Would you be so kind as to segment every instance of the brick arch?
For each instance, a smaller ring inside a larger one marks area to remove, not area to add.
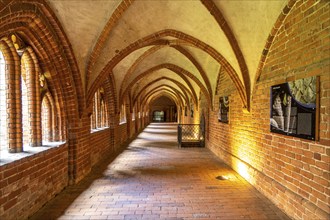
[[[56,108],[56,104],[52,95],[49,91],[46,91],[41,98],[41,100],[42,100],[46,99],[49,103],[50,109],[51,110],[50,117],[50,129],[51,131],[49,135],[49,140],[52,141],[59,141],[60,139],[60,133],[58,127],[59,124],[63,124],[58,122],[62,119],[55,116],[59,115],[61,115],[57,112],[61,110]]]
[[[242,74],[245,86],[245,91],[243,85],[239,85],[241,84],[239,79],[233,80],[241,96],[243,103],[248,109],[250,105],[249,101],[250,99],[250,79],[248,69],[243,55],[240,49],[236,39],[234,35],[224,17],[220,11],[216,6],[213,1],[201,0],[202,3],[210,13],[215,19],[226,36],[234,52],[239,64]],[[102,47],[113,28],[122,15],[128,8],[133,2],[133,0],[123,0],[117,8],[111,17],[106,25],[97,41],[96,45],[92,52],[89,60],[87,65],[86,78],[86,90],[90,73],[92,68],[100,54]],[[237,78],[234,75],[235,72],[228,62],[228,68],[231,69],[230,72],[231,78]],[[220,60],[224,60],[224,58],[220,55],[221,56]],[[210,93],[212,96],[214,94]]]
[[[133,104],[135,104],[135,103],[138,98],[142,93],[143,92],[147,89],[146,88],[159,81],[165,79],[169,81],[171,81],[178,85],[181,89],[184,94],[184,97],[186,97],[185,101],[186,99],[187,101],[189,96],[188,96],[187,92],[190,92],[187,90],[186,92],[184,85],[177,81],[167,77],[164,77],[157,79],[153,81],[152,81],[145,86],[141,89],[140,88],[140,92],[135,96],[133,100]],[[194,101],[197,102],[197,97],[194,97]],[[192,97],[192,95],[193,94],[189,93],[190,97]]]
[[[177,45],[175,46],[171,46],[177,50],[190,60],[198,70],[202,77],[206,85],[206,87],[209,93],[211,101],[213,100],[213,95],[210,82],[208,77],[207,77],[206,73],[203,69],[202,67],[196,59],[186,50],[181,46]]]
[[[177,86],[179,86],[182,91],[185,95],[185,97],[193,97],[193,93],[186,88],[183,84],[173,79],[166,77],[162,77],[161,79],[157,79],[153,81],[158,81],[164,79],[174,82]],[[135,96],[135,100],[136,99],[141,95],[144,95],[144,89],[141,89],[138,95]],[[197,101],[197,96],[196,99]]]
[[[35,32],[22,27],[16,30],[16,31],[25,42],[30,42],[30,47],[33,48],[39,62],[41,71],[44,72],[50,72],[51,76],[50,80],[47,80],[47,84],[49,85],[49,89],[57,100],[57,104],[59,109],[63,108],[65,100],[61,87],[61,83],[64,84],[66,83],[61,81],[60,77],[56,77],[59,73],[58,69],[57,71],[58,65],[55,60],[53,60],[49,53],[44,46],[38,43],[37,47],[32,43],[38,41],[38,37]],[[64,119],[62,124],[64,130],[65,126],[66,128],[66,123],[64,123],[66,120],[66,115],[64,111],[62,111],[60,117]],[[62,136],[61,140],[65,140],[64,136]],[[65,135],[65,131],[60,130]]]
[[[182,74],[182,75],[179,76],[184,80],[187,85],[188,85],[189,89],[185,86],[182,84],[178,82],[179,87],[180,86],[182,85],[182,88],[180,88],[191,92],[191,98],[192,96],[197,103],[197,95],[194,89],[189,81],[186,76]],[[169,79],[172,81],[173,81],[173,79]]]
[[[138,96],[141,95],[145,88],[146,88],[155,82],[159,80],[165,79],[174,83],[178,86],[179,86],[182,91],[185,95],[187,98],[188,96],[188,92],[190,97],[193,97],[194,102],[197,102],[197,98],[196,94],[191,91],[188,90],[190,89],[188,89],[181,83],[176,80],[172,79],[168,77],[163,76],[163,77],[160,78],[148,83],[144,88],[142,88],[138,94],[138,95],[135,96],[135,98],[136,100]],[[191,84],[190,85],[191,87]]]
[[[52,100],[50,95],[48,91],[47,93],[45,93],[41,100],[41,103],[44,103],[47,106],[48,110],[47,132],[48,131],[47,137],[48,137],[47,141],[53,141],[53,131],[55,130],[54,125],[55,124],[54,121],[55,114],[54,113],[54,101]],[[45,130],[43,122],[44,120],[43,115],[42,113],[41,120],[42,127],[41,125],[42,131],[42,135],[43,137],[43,133]],[[43,142],[45,139],[42,137]],[[44,104],[40,104],[42,105]]]
[[[38,60],[32,48],[29,45],[24,51],[21,58],[23,60],[24,58],[25,69],[29,74],[26,75],[26,83],[28,95],[28,100],[29,104],[28,107],[30,115],[30,122],[29,126],[30,134],[30,140],[29,142],[31,146],[38,146],[42,145],[41,122],[41,104],[40,95],[39,76],[39,72],[40,72]]]
[[[1,22],[0,31],[0,38],[9,34],[7,33],[15,33],[19,34],[24,42],[32,47],[39,61],[40,66],[43,71],[49,71],[51,77],[48,82],[51,90],[56,98],[56,104],[59,109],[64,109],[60,112],[62,120],[60,126],[63,130],[60,137],[68,141],[68,156],[69,166],[68,170],[69,180],[70,184],[77,179],[77,170],[80,165],[77,161],[76,149],[79,144],[76,139],[81,135],[80,128],[81,124],[76,122],[81,119],[83,111],[85,107],[84,97],[84,93],[77,64],[70,44],[54,13],[44,0],[32,0],[28,1],[22,0],[16,0],[5,6],[7,10],[0,11]]]
[[[238,62],[242,75],[245,87],[246,99],[246,103],[243,102],[245,106],[248,110],[250,109],[250,105],[251,87],[249,71],[242,52],[237,41],[235,36],[232,31],[229,25],[222,14],[218,8],[214,3],[212,0],[201,0],[202,3],[207,9],[210,13],[215,19],[224,33],[230,44],[232,48]],[[237,84],[234,81],[235,85]]]
[[[205,72],[201,66],[193,56],[186,50],[182,47],[178,45],[176,45],[170,46],[175,49],[188,59],[196,68],[198,70],[204,81],[211,97],[211,101],[213,96],[211,87],[209,79],[207,77]],[[124,78],[123,82],[127,82],[129,81],[129,77],[133,74],[138,65],[148,56],[165,47],[167,45],[159,45],[151,48],[142,54],[133,64],[129,69],[126,74]],[[119,94],[122,94],[122,91],[125,85],[121,85]]]
[[[253,96],[256,85],[259,80],[264,66],[267,58],[268,53],[280,28],[285,20],[287,16],[291,11],[292,7],[293,8],[297,1],[295,0],[289,0],[288,2],[282,10],[281,14],[280,14],[275,23],[266,41],[262,54],[260,58],[259,64],[257,70],[254,81],[254,86],[252,96]]]
[[[12,42],[6,37],[0,39],[0,49],[4,57],[6,64],[6,68],[5,72],[6,76],[6,91],[7,95],[6,104],[9,110],[7,113],[7,124],[11,124],[7,128],[8,150],[10,153],[21,152],[23,151],[22,144],[23,140],[22,139],[21,120],[22,122],[21,109],[21,105],[20,72],[20,59]]]
[[[162,96],[170,98],[178,107],[179,105],[180,104],[176,102],[178,101],[174,99],[173,95],[169,94],[170,93],[166,93],[158,92],[160,93],[151,98],[149,103],[153,101],[158,98],[162,97]]]
[[[148,98],[154,94],[160,91],[169,92],[172,94],[173,93],[175,93],[175,97],[179,100],[180,100],[180,103],[183,103],[182,97],[188,104],[189,100],[190,99],[185,98],[178,90],[173,87],[169,85],[168,85],[163,84],[159,86],[155,88],[154,88],[146,94],[145,98],[142,99],[141,105],[147,102]],[[175,91],[168,90],[171,89]],[[163,88],[164,87],[166,88]],[[168,88],[170,89],[167,89]]]
[[[142,73],[140,75],[133,79],[124,91],[121,97],[124,97],[129,90],[133,85],[135,83],[143,78],[148,75],[153,73],[158,70],[163,69],[168,69],[174,72],[180,76],[180,77],[185,76],[186,76],[192,79],[200,88],[207,99],[209,106],[211,106],[211,101],[207,91],[203,84],[192,74],[189,72],[173,64],[165,63],[164,63],[149,69]]]
[[[31,46],[37,55],[39,61],[41,61],[43,68],[51,67],[50,69],[57,72],[53,74],[59,77],[53,77],[53,81],[58,81],[58,88],[62,87],[64,100],[62,101],[69,103],[78,103],[72,106],[72,109],[67,109],[69,116],[70,114],[69,121],[75,115],[81,116],[84,106],[84,93],[77,64],[70,44],[54,13],[44,0],[32,0],[28,2],[22,0],[18,0],[7,5],[8,9],[1,11],[0,15],[3,19],[2,20],[3,25],[0,28],[0,36],[10,33],[19,33],[27,44]],[[68,93],[75,94],[67,96]],[[24,7],[20,7],[20,5],[24,5]],[[59,93],[60,89],[56,91]]]
[[[132,75],[139,64],[148,56],[165,47],[165,45],[159,45],[155,46],[146,51],[139,57],[135,61],[128,70],[124,77],[123,82],[124,82],[128,81],[130,76]],[[123,86],[122,84],[120,87],[119,94],[122,94]]]
[[[207,44],[191,36],[179,31],[170,29],[165,29],[140,39],[129,45],[118,53],[110,60],[97,77],[93,83],[90,87],[87,93],[87,100],[90,100],[90,97],[93,92],[102,81],[103,78],[110,72],[111,72],[112,68],[128,55],[134,51],[143,47],[153,45],[169,45],[170,41],[161,39],[164,37],[168,37],[168,36],[177,38],[181,41],[176,41],[176,43],[181,45],[186,45],[198,48],[204,51],[214,58],[227,72],[234,83],[237,89],[241,99],[244,107],[248,107],[247,96],[251,95],[246,92],[245,88],[234,69],[224,57],[218,52],[213,48]],[[212,102],[209,102],[211,107]],[[211,98],[207,95],[208,99]]]
[[[104,97],[107,113],[108,125],[114,125],[115,123],[115,118],[117,111],[116,97],[115,90],[115,86],[113,80],[114,79],[110,76],[109,76],[99,88],[103,88],[104,90]],[[87,106],[86,107],[89,113],[92,112],[93,102],[89,102]]]
[[[171,93],[174,93],[169,90],[170,91],[166,91],[163,89],[159,89],[161,90],[155,91],[147,96],[148,97],[145,97],[142,103],[145,106],[147,106],[147,102],[149,103],[158,98],[162,96],[165,96],[170,98],[179,106],[180,104],[184,105],[183,104],[182,100],[178,100],[174,99],[177,97],[173,94]],[[151,98],[149,101],[150,96]],[[154,97],[151,97],[152,96]]]
[[[60,62],[56,62],[58,61],[52,57],[52,52],[49,52],[44,44],[38,43],[38,45],[33,44],[33,42],[37,41],[38,37],[36,31],[32,31],[21,27],[15,31],[22,37],[25,42],[30,43],[31,49],[32,47],[38,59],[40,66],[41,71],[45,72],[49,72],[51,76],[47,81],[48,85],[49,85],[48,89],[51,91],[55,98],[56,102],[57,109],[63,109],[63,111],[60,111],[59,117],[62,119],[59,122],[59,128],[58,132],[60,133],[60,140],[63,141],[69,139],[66,137],[67,131],[66,131],[68,119],[74,120],[74,117],[79,116],[75,108],[69,109],[65,108],[66,104],[64,103],[70,103],[70,101],[66,101],[66,97],[64,96],[63,85],[67,86],[66,83],[62,77],[58,77],[58,75],[61,75],[60,68],[62,68]],[[72,117],[67,117],[70,111],[72,111]]]
[[[177,102],[183,103],[183,101],[180,96],[179,96],[173,91],[168,88],[154,88],[153,91],[150,92],[142,99],[141,104],[143,106],[147,106],[146,102],[150,102],[151,101],[147,101],[153,96],[155,96],[159,93],[165,94],[170,94],[174,97],[171,98],[173,99]]]
[[[162,77],[156,80],[166,79],[173,82],[179,86],[184,93],[189,93],[190,96],[194,98],[194,100],[198,101],[197,100],[197,96],[193,89],[193,88],[190,82],[189,82],[187,78],[183,78],[183,79],[187,84],[189,88],[189,89],[184,85],[176,80],[172,79],[168,77],[162,76],[164,77]],[[141,93],[142,91],[144,89],[141,89]],[[135,97],[137,97],[136,95]]]
[[[166,97],[172,100],[176,105],[177,109],[178,109],[180,105],[177,102],[171,94],[170,94],[159,92],[160,93],[151,98],[150,102],[149,103],[157,99],[158,98],[162,97]],[[148,117],[151,117],[152,119],[153,115],[154,112],[150,112],[150,109],[146,109],[149,113]]]
[[[95,46],[93,49],[90,54],[90,58],[87,63],[86,76],[86,88],[85,88],[87,91],[88,82],[92,69],[102,50],[103,46],[111,32],[113,27],[115,26],[117,22],[124,13],[134,1],[135,0],[122,0],[121,2],[116,9],[112,14],[107,23],[103,29],[99,37],[96,42]]]
[[[43,118],[44,114],[42,112],[41,117],[41,121],[40,119],[42,126],[41,125],[42,135],[42,141],[47,140],[45,141],[50,141],[52,138],[52,132],[51,132],[53,129],[53,115],[52,106],[51,102],[47,96],[44,96],[41,102],[42,103],[41,106],[43,106],[45,105],[48,111],[46,124],[47,124],[45,129],[44,123],[45,119]],[[46,135],[47,139],[44,138],[44,131],[47,130],[47,134]]]

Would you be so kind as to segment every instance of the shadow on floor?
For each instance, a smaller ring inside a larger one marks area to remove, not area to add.
[[[114,154],[107,157],[99,163],[93,167],[91,171],[82,181],[77,184],[67,187],[41,208],[38,212],[28,218],[31,220],[50,220],[57,219],[65,213],[67,209],[72,208],[71,206],[77,198],[81,195],[92,185],[95,180],[107,178],[104,172],[108,169],[109,164],[111,164],[117,157],[119,155],[125,150],[125,146],[123,149],[119,151]]]

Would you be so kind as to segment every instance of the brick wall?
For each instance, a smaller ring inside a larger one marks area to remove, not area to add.
[[[290,12],[276,36],[270,49],[253,94],[250,113],[243,113],[240,95],[224,70],[220,74],[218,90],[213,109],[206,107],[208,97],[202,97],[200,110],[191,119],[189,107],[187,117],[183,117],[185,123],[199,122],[199,114],[206,115],[207,139],[207,146],[216,154],[230,165],[293,218],[324,218],[329,211],[329,146],[330,142],[329,133],[329,102],[330,90],[329,67],[329,5],[322,1],[319,5],[312,1],[304,2],[298,1]],[[59,108],[64,111],[58,112],[59,124],[59,139],[68,141],[66,145],[0,167],[0,215],[1,219],[18,218],[26,218],[41,207],[46,202],[63,189],[68,183],[73,184],[85,177],[96,163],[109,153],[117,151],[141,130],[140,122],[137,116],[134,123],[129,115],[126,123],[119,125],[119,117],[113,79],[100,77],[101,82],[94,83],[92,89],[96,90],[101,84],[109,95],[108,100],[110,128],[90,134],[90,119],[82,82],[70,45],[53,15],[47,6],[26,2],[23,8],[16,1],[11,4],[10,10],[1,11],[1,21],[4,27],[10,26],[13,18],[17,19],[17,25],[12,26],[12,31],[20,30],[20,33],[36,51],[41,69],[50,71],[49,87]],[[269,133],[269,106],[270,86],[279,83],[317,74],[321,78],[320,107],[320,140],[315,142]],[[217,120],[219,96],[230,95],[230,124],[220,124]],[[8,84],[16,85],[12,78],[20,69],[19,58],[13,58],[13,62],[8,67]],[[20,151],[18,127],[11,134],[18,135],[9,138],[12,152]],[[2,51],[7,57],[16,56],[13,47]],[[19,92],[9,94],[10,105],[14,100],[20,100]],[[1,28],[0,37],[7,36],[7,29]],[[9,119],[14,120],[19,114],[14,114]],[[158,35],[168,36],[167,30]],[[180,33],[173,32],[173,36],[181,37]],[[128,116],[130,106],[125,106]],[[30,17],[35,17],[31,24]],[[14,91],[20,91],[15,86]]]
[[[62,145],[63,146],[53,148],[41,153],[27,157],[23,159],[6,165],[0,166],[0,219],[27,219],[28,216],[41,208],[43,204],[51,199],[65,187],[67,186],[68,180],[68,149],[66,144]]]
[[[129,125],[134,129],[134,124],[129,123],[130,118],[126,118],[128,122],[119,126],[119,117],[114,79],[109,75],[102,80],[102,87],[105,92],[104,102],[108,105],[107,112],[109,127],[103,130],[91,133],[91,125],[90,116],[92,112],[92,101],[86,99],[83,85],[76,61],[70,44],[52,10],[42,1],[13,1],[5,5],[5,10],[0,10],[0,49],[6,61],[5,67],[6,75],[6,88],[7,98],[6,102],[9,109],[8,120],[9,129],[8,143],[10,152],[22,152],[22,134],[21,117],[21,101],[20,74],[26,72],[34,73],[33,78],[27,79],[36,83],[35,87],[26,89],[30,100],[29,106],[39,117],[34,116],[31,128],[32,146],[39,146],[41,142],[41,131],[40,126],[42,94],[48,96],[53,115],[51,136],[53,141],[66,141],[66,144],[60,147],[50,149],[5,165],[0,166],[0,219],[25,219],[36,211],[68,185],[77,183],[85,177],[96,163],[110,154],[116,154],[127,142],[131,133]],[[25,65],[21,65],[19,57],[13,43],[8,37],[13,33],[18,33],[28,47],[25,51]],[[40,90],[38,74],[47,72],[46,87]],[[129,104],[125,108],[130,109]],[[137,133],[133,131],[132,135]]]
[[[91,170],[92,165],[91,162],[91,153],[93,150],[90,140],[90,117],[87,117],[87,115],[83,115],[82,119],[78,120],[73,124],[68,125],[71,126],[68,130],[69,154],[69,183],[72,184],[76,183],[83,179]]]
[[[138,127],[136,127],[138,123],[138,118],[136,113],[135,118],[135,120],[131,120],[128,124],[129,127],[130,125],[130,136],[129,138],[133,137],[136,132],[136,128]]]
[[[197,112],[195,107],[193,117],[191,117],[191,108],[189,105],[187,108],[187,116],[185,116],[185,111],[183,107],[182,116],[181,115],[182,119],[182,124],[198,124],[199,122],[199,112],[198,110]],[[202,106],[201,108],[203,108]]]
[[[276,35],[259,78],[256,83],[251,102],[251,110],[248,114],[243,112],[242,105],[238,92],[229,88],[235,88],[226,73],[220,73],[218,93],[215,97],[215,109],[210,109],[209,122],[209,140],[206,145],[217,155],[232,167],[291,217],[295,219],[328,219],[329,215],[330,157],[330,124],[329,120],[330,108],[329,100],[330,96],[329,55],[329,3],[322,1],[317,5],[312,1],[304,2],[299,0],[294,6]],[[270,86],[289,81],[311,76],[320,76],[320,106],[319,141],[312,141],[286,136],[269,132],[270,104]],[[219,96],[229,95],[230,101],[230,124],[219,123],[217,119]]]
[[[123,123],[125,124],[122,124],[118,126],[118,130],[115,130],[115,134],[116,142],[120,144],[119,145],[123,144],[128,139],[127,130],[128,123]]]
[[[112,136],[111,133],[112,132],[110,128],[106,128],[106,129],[99,131],[91,133],[90,141],[91,149],[92,147],[91,154],[91,162],[93,167],[98,161],[99,161],[106,155],[108,155],[114,152],[114,146],[112,146],[111,141]]]

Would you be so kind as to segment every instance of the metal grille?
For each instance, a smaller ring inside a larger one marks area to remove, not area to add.
[[[196,146],[196,143],[198,147],[204,147],[204,128],[203,130],[200,124],[179,124],[178,127],[178,143],[179,147],[182,147],[183,145],[192,146]]]

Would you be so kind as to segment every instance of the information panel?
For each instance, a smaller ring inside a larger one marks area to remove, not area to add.
[[[271,86],[270,129],[273,132],[306,139],[315,140],[316,136],[316,111],[317,89],[317,79],[314,75],[314,77],[305,78],[277,85]]]
[[[219,106],[218,121],[221,122],[225,123],[229,123],[229,100],[228,96],[223,96],[225,97],[220,97],[219,102]]]

